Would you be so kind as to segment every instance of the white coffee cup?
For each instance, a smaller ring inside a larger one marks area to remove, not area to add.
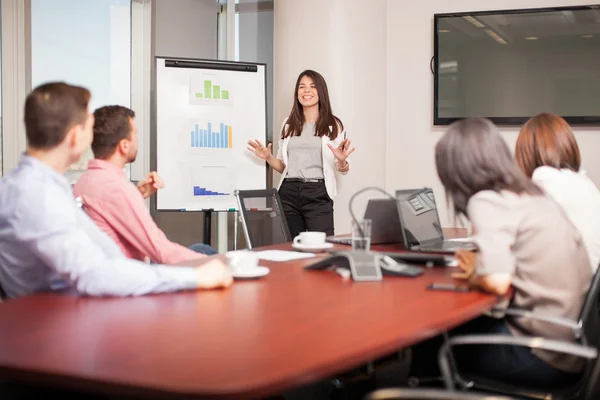
[[[311,247],[316,247],[324,245],[326,241],[326,234],[323,232],[302,232],[294,238],[293,243],[296,244],[300,244],[304,246]]]
[[[228,265],[231,270],[238,272],[242,271],[246,271],[254,269],[258,266],[259,260],[257,253],[247,250],[243,250],[241,251],[236,251],[228,253],[226,255],[228,259]]]

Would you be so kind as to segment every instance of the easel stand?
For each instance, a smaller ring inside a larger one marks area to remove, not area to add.
[[[208,210],[204,210],[204,232],[203,236],[204,244],[211,245],[211,241],[212,221],[212,215],[213,209],[206,209]]]
[[[237,239],[238,231],[238,215],[237,211],[227,211],[217,212],[213,209],[204,210],[204,222],[203,243],[210,246],[212,241],[212,230],[213,212],[217,218],[217,249],[219,253],[226,252],[227,248],[228,236],[227,232],[228,228],[227,223],[227,218],[230,212],[233,212],[235,217],[234,224],[234,238],[233,242],[234,250],[237,250],[238,238]],[[224,241],[224,245],[220,243]]]

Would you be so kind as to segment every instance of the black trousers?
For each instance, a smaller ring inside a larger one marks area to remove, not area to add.
[[[309,231],[315,231],[324,232],[328,235],[334,235],[333,201],[327,193],[324,182],[301,182],[284,180],[279,190],[279,194],[282,201],[283,209],[292,238],[296,237],[300,232]]]

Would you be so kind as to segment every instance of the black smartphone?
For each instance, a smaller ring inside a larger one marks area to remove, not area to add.
[[[426,289],[433,290],[444,291],[465,292],[469,292],[470,288],[467,286],[460,286],[450,283],[432,283],[426,287],[428,288]]]

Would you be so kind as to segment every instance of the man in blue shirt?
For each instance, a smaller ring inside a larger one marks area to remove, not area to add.
[[[210,289],[230,286],[232,282],[231,273],[220,258],[209,258],[199,267],[152,265],[126,258],[118,247],[105,233],[101,231],[77,205],[73,197],[70,185],[64,176],[67,167],[79,159],[92,143],[94,118],[87,110],[91,95],[87,89],[57,82],[41,85],[31,92],[25,102],[25,123],[28,147],[18,166],[0,181],[0,284],[9,297],[17,297],[35,292],[71,288],[84,295],[101,296],[126,296],[194,289]]]

